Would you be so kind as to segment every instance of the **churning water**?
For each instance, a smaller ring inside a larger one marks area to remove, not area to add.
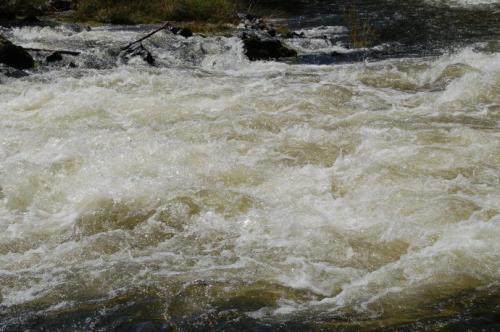
[[[41,68],[23,79],[0,78],[0,330],[34,329],[65,330],[125,329],[132,330],[262,329],[421,328],[498,327],[500,311],[500,46],[495,38],[441,51],[440,55],[323,65],[246,61],[238,38],[219,37],[183,39],[160,33],[144,43],[157,58],[157,67],[149,67],[139,59],[125,60],[115,50],[144,33],[146,28],[103,27],[84,32],[68,27],[6,29],[7,35],[22,46],[82,50],[83,54],[50,69]],[[311,38],[288,42],[303,55],[347,50],[314,35],[320,33],[343,34],[345,27],[304,28]],[[71,60],[78,68],[67,68]]]

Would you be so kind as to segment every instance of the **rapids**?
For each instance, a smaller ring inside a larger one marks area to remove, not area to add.
[[[182,38],[160,33],[144,43],[158,59],[154,68],[137,59],[126,61],[115,50],[147,32],[150,27],[100,27],[88,31],[72,26],[3,29],[9,38],[26,47],[75,49],[84,52],[78,57],[66,57],[62,64],[39,68],[23,78],[0,77],[0,330],[195,330],[411,328],[499,328],[500,308],[500,43],[490,34],[470,43],[441,48],[439,54],[340,63],[317,65],[327,52],[352,51],[317,35],[343,36],[346,27],[314,25],[309,22],[302,27],[308,39],[288,41],[305,60],[292,63],[247,61],[240,40],[234,37]],[[474,1],[448,1],[469,5]]]

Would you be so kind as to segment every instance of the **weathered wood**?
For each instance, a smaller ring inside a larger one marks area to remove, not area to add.
[[[28,51],[38,52],[57,53],[66,55],[70,55],[77,56],[81,54],[81,52],[65,50],[56,50],[48,49],[30,48],[23,48]]]
[[[169,27],[170,27],[170,23],[166,23],[159,28],[153,31],[141,38],[135,41],[130,43],[126,46],[121,49],[124,50],[128,49],[132,46],[138,43],[140,43],[146,39],[149,38],[160,31],[161,31]]]

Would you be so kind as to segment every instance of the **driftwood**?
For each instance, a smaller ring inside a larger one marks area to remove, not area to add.
[[[56,50],[48,49],[30,48],[23,48],[27,51],[42,52],[53,53],[57,53],[67,55],[77,56],[81,54],[81,52],[64,50]]]
[[[121,49],[124,50],[128,49],[132,46],[136,44],[140,43],[146,39],[163,30],[169,27],[170,27],[170,23],[166,23],[159,28],[153,31],[141,38],[135,41],[130,43],[126,46]]]

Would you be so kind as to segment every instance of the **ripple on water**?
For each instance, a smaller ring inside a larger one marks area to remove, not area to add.
[[[60,72],[44,73],[0,85],[0,157],[0,329],[24,328],[111,329],[171,329],[320,328],[395,328],[490,326],[498,317],[500,209],[500,138],[498,131],[500,60],[498,54],[470,47],[437,57],[325,66],[230,62],[240,57],[240,45],[232,39],[209,40],[214,58],[228,56],[219,66],[194,69],[184,64],[146,70],[139,65],[84,71],[79,78]],[[97,29],[72,38],[113,39],[111,32]],[[135,36],[131,31],[117,35],[115,42]],[[167,64],[173,56],[169,48],[163,53]],[[34,38],[21,31],[14,32],[24,39]]]

